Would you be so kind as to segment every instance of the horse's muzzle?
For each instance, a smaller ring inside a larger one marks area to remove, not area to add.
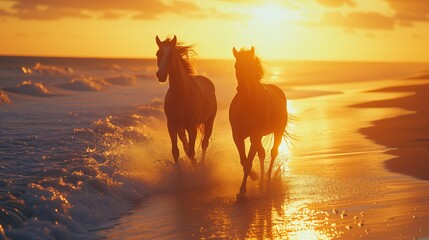
[[[158,71],[156,73],[157,79],[158,77],[159,82],[165,82],[167,78],[167,75],[165,74],[163,74]]]

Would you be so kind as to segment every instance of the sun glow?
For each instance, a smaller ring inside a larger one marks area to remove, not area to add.
[[[253,22],[258,23],[268,24],[272,24],[279,23],[283,21],[298,20],[303,19],[303,16],[298,13],[298,12],[291,10],[288,9],[281,6],[280,5],[271,3],[272,4],[268,4],[258,7],[252,8],[251,13],[254,17]]]

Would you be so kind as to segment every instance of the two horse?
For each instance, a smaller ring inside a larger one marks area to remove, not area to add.
[[[238,85],[236,94],[231,103],[229,111],[229,118],[232,130],[234,142],[238,150],[244,174],[238,197],[239,199],[245,196],[247,179],[251,171],[254,158],[257,152],[260,159],[262,181],[264,176],[264,170],[265,150],[261,142],[263,136],[274,133],[274,144],[271,150],[271,159],[268,170],[267,177],[270,179],[274,161],[278,154],[278,148],[285,133],[288,118],[285,95],[281,89],[274,85],[261,83],[263,72],[261,63],[252,46],[251,50],[244,50],[238,51],[233,47],[233,53],[236,59],[235,69]],[[208,79],[195,74],[188,55],[192,50],[191,46],[178,45],[176,37],[162,41],[156,36],[156,42],[159,48],[157,52],[157,60],[158,70],[156,74],[160,82],[165,82],[169,75],[169,88],[165,97],[164,107],[167,118],[167,125],[172,145],[172,152],[175,163],[178,163],[179,151],[177,144],[177,136],[179,136],[188,157],[194,162],[195,150],[195,142],[198,126],[202,125],[204,134],[202,142],[203,155],[204,160],[217,109],[214,84]],[[245,138],[250,138],[251,145],[247,157],[245,150]],[[185,129],[189,136],[189,142],[186,136]]]

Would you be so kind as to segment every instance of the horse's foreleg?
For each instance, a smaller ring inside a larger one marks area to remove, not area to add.
[[[240,137],[236,136],[238,135],[233,135],[233,139],[237,149],[239,153],[240,161],[240,162],[244,169],[244,166],[246,161],[245,144],[244,139]]]
[[[186,133],[184,128],[179,128],[178,130],[178,134],[179,138],[181,141],[183,145],[183,148],[186,154],[188,152],[189,144],[188,140],[187,139]]]
[[[240,188],[240,195],[244,195],[246,192],[247,179],[252,169],[253,161],[254,158],[258,149],[256,145],[252,143],[248,154],[247,159],[243,167],[244,173],[242,184]]]
[[[209,139],[212,133],[213,128],[213,124],[215,116],[215,114],[213,114],[213,115],[209,120],[204,123],[204,137],[202,141],[202,158],[203,162],[205,160],[206,152],[207,149],[209,144]]]
[[[187,130],[189,137],[189,145],[187,153],[187,155],[191,161],[191,162],[195,163],[195,145],[197,132],[197,128],[195,126],[193,127],[187,128]]]
[[[179,150],[177,144],[177,131],[178,131],[177,127],[169,122],[167,123],[168,131],[170,136],[172,147],[172,153],[175,163],[178,164],[179,152]]]
[[[271,175],[274,162],[278,154],[278,150],[279,146],[280,145],[282,140],[283,132],[280,132],[276,133],[275,131],[274,136],[274,140],[273,147],[271,150],[271,158],[270,163],[267,175],[268,181],[269,184],[271,180]]]

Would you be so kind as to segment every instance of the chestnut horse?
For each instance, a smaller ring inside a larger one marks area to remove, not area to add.
[[[253,46],[250,50],[244,50],[238,51],[233,47],[233,54],[236,59],[235,68],[236,76],[238,84],[237,92],[230,105],[229,114],[229,118],[232,130],[234,142],[238,150],[241,164],[243,167],[244,174],[239,194],[237,196],[238,200],[245,197],[247,179],[252,169],[253,160],[257,152],[260,159],[261,173],[261,181],[263,181],[264,173],[264,168],[265,150],[261,142],[262,137],[271,133],[274,133],[274,139],[273,146],[271,150],[271,159],[267,174],[268,181],[270,181],[273,164],[278,154],[278,148],[281,143],[287,123],[288,117],[286,101],[286,97],[284,93],[278,86],[271,84],[265,84],[261,83],[263,72],[262,66],[259,58],[255,54]],[[249,137],[251,144],[247,157],[245,151],[245,139]]]
[[[163,42],[156,35],[156,42],[159,48],[156,54],[158,69],[156,76],[160,82],[165,82],[169,76],[169,88],[166,94],[164,104],[164,109],[167,120],[168,131],[171,139],[173,157],[176,164],[178,163],[179,151],[177,144],[177,135],[182,142],[184,150],[192,163],[195,163],[195,145],[197,130],[201,129],[203,134],[202,145],[202,158],[204,161],[210,137],[212,133],[213,125],[217,110],[217,104],[214,85],[208,78],[195,74],[193,66],[189,59],[189,53],[193,52],[192,47],[178,44],[176,36],[172,39],[167,39]],[[189,137],[189,143],[185,131],[185,129]]]

